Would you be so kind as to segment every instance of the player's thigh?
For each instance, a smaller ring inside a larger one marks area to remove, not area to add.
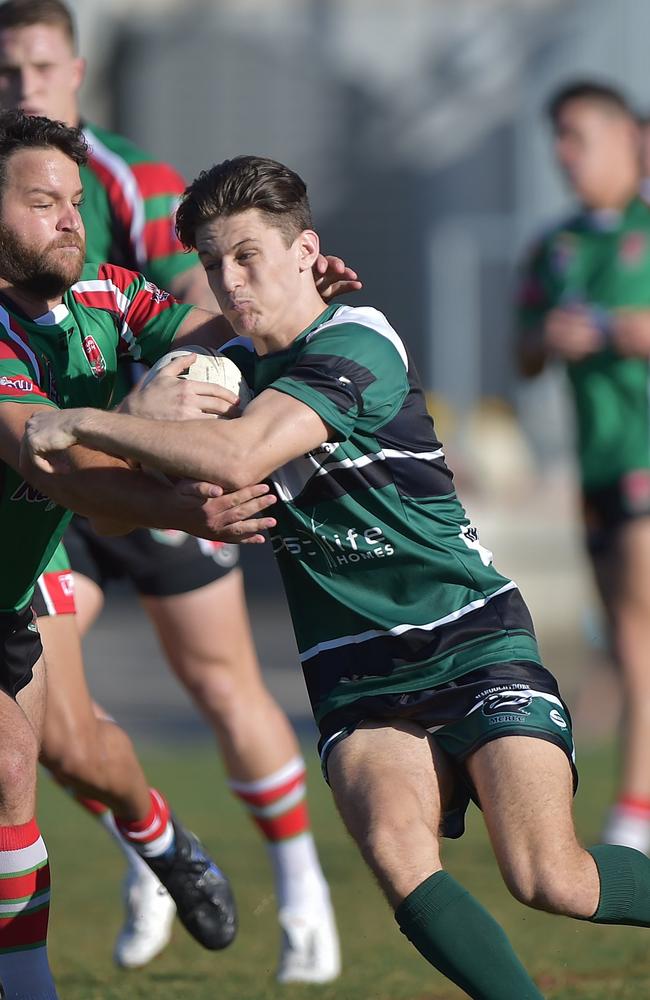
[[[236,673],[238,685],[245,686],[260,684],[261,680],[248,615],[241,571],[235,568],[204,586],[182,593],[162,597],[141,595],[143,605],[154,623],[164,649],[176,674],[186,684],[200,683],[208,672],[215,669]]]
[[[426,825],[436,839],[444,806],[451,793],[451,773],[444,754],[435,746],[423,728],[408,722],[396,720],[392,722],[363,722],[351,733],[335,745],[327,759],[327,775],[337,807],[348,830],[359,843],[378,829],[389,829],[406,838],[414,823]]]
[[[38,618],[48,675],[47,705],[43,729],[42,755],[44,759],[59,758],[64,752],[69,752],[72,745],[86,739],[96,728],[93,705],[86,681],[80,638],[74,615],[64,614]]]
[[[626,522],[618,528],[615,546],[616,571],[613,577],[616,586],[615,607],[628,606],[650,617],[650,516],[644,516]],[[647,626],[650,630],[650,619]]]
[[[561,876],[563,864],[572,864],[577,852],[581,852],[576,837],[572,812],[574,776],[565,750],[550,741],[530,736],[503,736],[482,746],[468,758],[466,766],[477,793],[493,848],[504,879],[514,893],[527,899],[534,894],[534,887],[549,877]]]
[[[41,742],[43,736],[48,687],[48,681],[46,663],[42,655],[33,667],[32,680],[16,694],[16,701],[21,713],[27,720],[36,738],[37,744]]]

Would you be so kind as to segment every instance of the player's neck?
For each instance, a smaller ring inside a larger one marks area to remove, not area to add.
[[[64,297],[60,296],[50,299],[39,297],[35,297],[21,289],[17,288],[5,279],[0,277],[0,292],[15,305],[21,311],[31,319],[35,319],[46,314],[62,303]]]
[[[632,200],[638,196],[640,184],[640,178],[634,175],[622,183],[609,186],[585,203],[585,207],[592,212],[622,212]]]
[[[314,295],[310,295],[303,303],[297,303],[294,309],[289,313],[283,315],[282,323],[263,333],[253,333],[252,338],[256,352],[259,356],[284,350],[291,345],[303,331],[310,327],[327,306],[315,289]]]

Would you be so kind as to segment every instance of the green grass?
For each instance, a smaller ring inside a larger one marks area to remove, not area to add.
[[[221,954],[200,950],[179,925],[166,952],[147,969],[130,973],[117,970],[111,963],[112,944],[122,918],[118,892],[123,860],[99,826],[86,817],[47,779],[41,785],[39,819],[52,860],[53,900],[50,929],[50,956],[62,1000],[250,1000],[452,1000],[464,996],[424,962],[399,933],[390,912],[343,831],[314,761],[311,774],[310,803],[323,863],[329,878],[343,942],[344,974],[335,985],[320,987],[278,987],[273,979],[278,934],[269,868],[255,831],[225,789],[222,772],[210,747],[149,752],[142,755],[151,779],[166,791],[182,819],[198,831],[232,878],[238,898],[242,928],[234,946]],[[503,925],[523,960],[551,1000],[636,1000],[650,995],[650,941],[647,931],[634,928],[599,927],[533,912],[511,900],[500,880],[477,811],[473,810],[466,836],[446,849],[447,866],[490,910]],[[586,752],[580,761],[581,784],[576,803],[577,824],[585,842],[594,842],[613,781],[613,756],[604,750]]]

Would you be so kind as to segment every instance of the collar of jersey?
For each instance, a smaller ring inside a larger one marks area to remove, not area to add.
[[[12,315],[22,324],[33,324],[39,326],[58,326],[64,323],[70,314],[66,305],[61,303],[40,316],[33,318],[28,316],[23,309],[13,302],[9,297],[0,291],[0,304],[6,311]]]

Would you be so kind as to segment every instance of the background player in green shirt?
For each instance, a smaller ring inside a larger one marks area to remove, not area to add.
[[[310,828],[305,796],[305,768],[294,733],[285,714],[263,683],[248,621],[236,546],[211,549],[177,532],[170,539],[142,528],[122,538],[99,538],[87,521],[73,520],[65,538],[75,572],[77,621],[85,632],[102,608],[102,587],[120,572],[133,582],[174,670],[211,725],[219,743],[232,789],[254,818],[265,839],[273,865],[282,936],[278,975],[283,980],[323,981],[336,977],[340,964],[334,919]],[[81,167],[84,195],[81,211],[87,233],[87,260],[109,262],[133,268],[183,301],[217,308],[196,254],[185,252],[174,231],[174,211],[186,184],[170,165],[155,161],[123,136],[83,123],[84,135],[91,147],[88,162]],[[79,125],[78,93],[86,67],[76,51],[72,19],[66,6],[58,0],[10,0],[0,6],[0,104]],[[43,636],[60,683],[50,697],[44,740],[45,761],[64,783],[82,780],[106,759],[103,736],[114,727],[94,718],[84,679],[80,648],[69,601],[61,606],[56,594],[70,577],[64,560],[41,580],[35,597]],[[118,964],[133,967],[147,963],[169,940],[175,908],[151,873],[131,855],[125,885],[127,917],[113,951]],[[122,391],[128,391],[132,377],[122,371]],[[101,819],[111,829],[112,815],[105,807]],[[330,913],[329,924],[322,921],[322,912]],[[85,799],[86,805],[99,810],[101,806]]]
[[[177,213],[182,241],[196,247],[220,306],[239,336],[223,349],[240,363],[256,395],[239,419],[165,421],[173,380],[161,375],[129,398],[130,413],[100,414],[92,408],[36,415],[28,422],[26,468],[33,462],[54,480],[66,470],[66,449],[80,443],[126,455],[169,472],[235,487],[247,479],[270,476],[279,497],[272,540],[287,592],[307,684],[320,729],[322,762],[343,820],[382,887],[402,930],[428,961],[477,1000],[536,1000],[542,995],[518,961],[498,923],[441,866],[439,834],[459,836],[470,794],[480,801],[497,860],[510,891],[530,906],[595,922],[650,924],[650,860],[635,850],[606,844],[586,852],[576,840],[571,811],[574,780],[570,718],[551,674],[541,665],[529,614],[515,584],[499,574],[461,507],[404,344],[383,315],[373,308],[323,307],[310,272],[318,247],[303,181],[281,163],[241,156],[204,172],[190,187]]]
[[[519,354],[523,373],[534,376],[549,362],[564,362],[575,406],[578,456],[587,547],[611,632],[612,650],[619,668],[624,699],[623,758],[618,799],[610,813],[603,836],[608,842],[625,844],[646,852],[650,847],[650,394],[650,208],[638,195],[641,178],[639,134],[635,116],[623,97],[611,88],[586,82],[567,86],[549,104],[557,160],[580,203],[575,213],[540,239],[524,268],[519,305]]]

